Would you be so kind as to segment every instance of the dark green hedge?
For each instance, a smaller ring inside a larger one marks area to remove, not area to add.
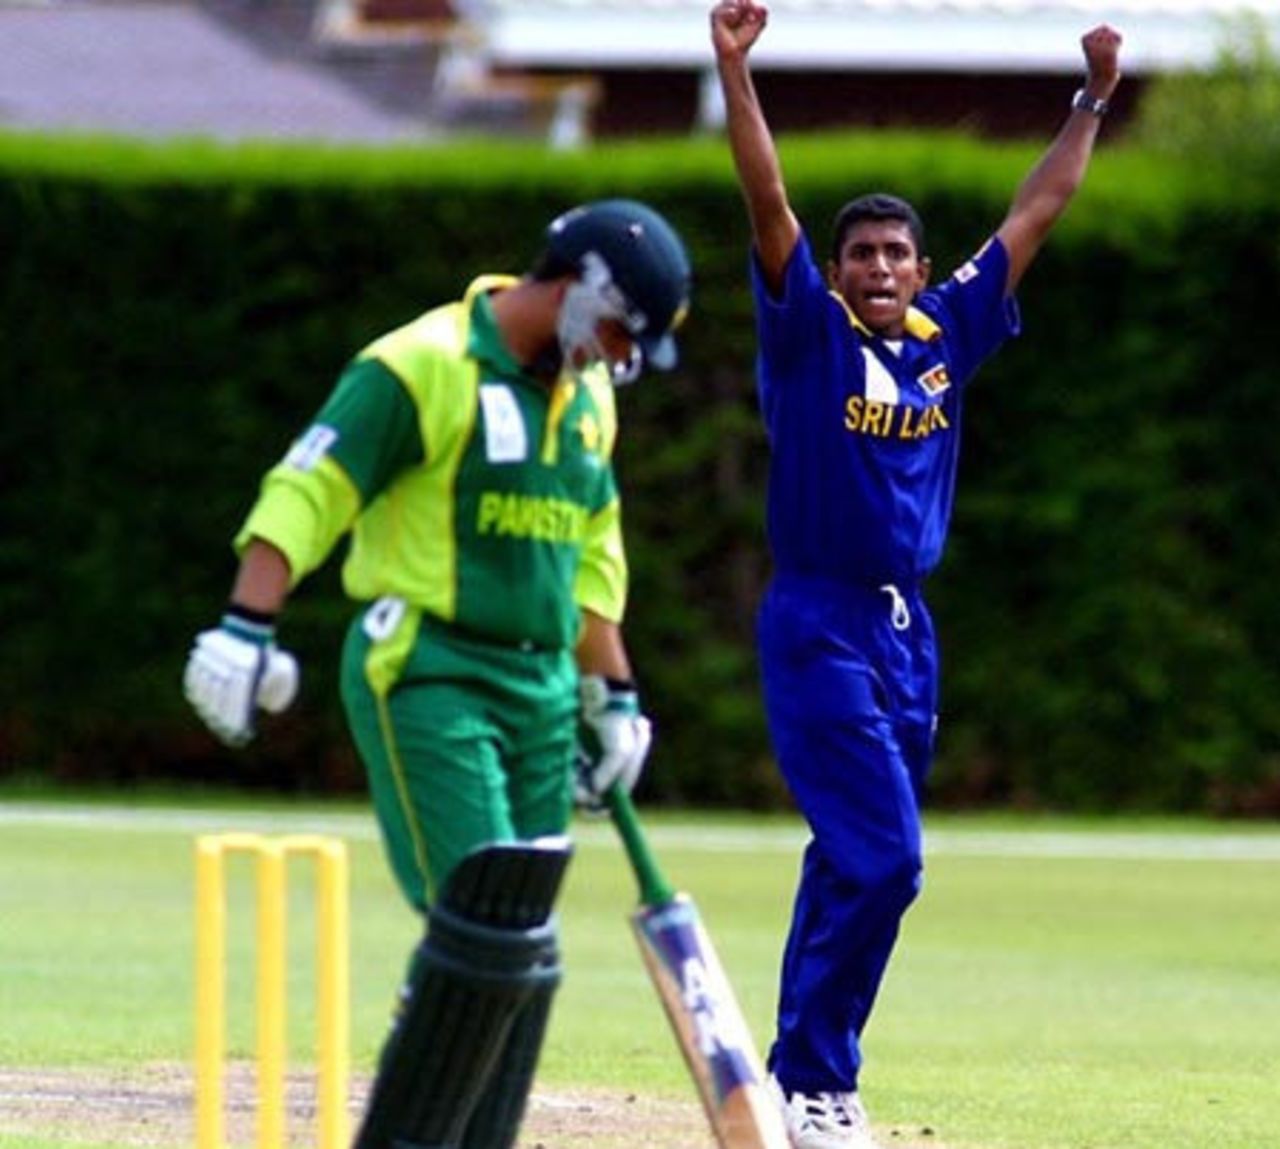
[[[229,542],[263,472],[320,403],[347,356],[375,335],[459,291],[474,272],[523,269],[547,219],[571,202],[603,194],[635,194],[665,209],[690,240],[698,284],[680,372],[623,393],[620,465],[635,578],[629,639],[660,734],[647,789],[652,798],[765,806],[781,802],[757,700],[751,619],[768,567],[760,529],[766,453],[754,410],[745,220],[721,141],[612,146],[567,157],[503,145],[396,151],[141,145],[0,138],[0,299],[5,317],[0,554],[0,763],[66,778],[207,778],[313,790],[362,784],[336,705],[335,654],[347,616],[333,561],[298,594],[281,633],[305,663],[302,702],[244,755],[223,753],[187,713],[177,685],[190,636],[217,616],[234,569]],[[1230,810],[1280,808],[1277,630],[1269,591],[1280,539],[1274,437],[1280,408],[1265,340],[1280,285],[1279,207],[1237,203],[1191,187],[1187,173],[1121,154],[1106,154],[1022,291],[1026,334],[988,368],[972,393],[953,544],[930,592],[944,645],[944,713],[935,791],[939,801]],[[785,140],[784,155],[796,207],[824,247],[831,214],[854,191],[884,186],[911,196],[923,210],[940,270],[960,258],[994,227],[1035,152],[950,138],[881,136]]]

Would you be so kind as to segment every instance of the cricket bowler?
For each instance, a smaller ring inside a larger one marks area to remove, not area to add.
[[[978,367],[1020,328],[1014,290],[1084,178],[1118,75],[1119,34],[1103,25],[1082,37],[1086,76],[1054,141],[1020,186],[1000,226],[952,276],[932,288],[922,223],[909,203],[881,192],[853,199],[837,215],[829,257],[822,262],[789,204],[779,160],[752,80],[748,57],[767,26],[768,8],[751,0],[723,0],[711,9],[711,37],[726,108],[728,140],[753,234],[750,268],[758,338],[758,394],[771,452],[766,525],[775,571],[758,616],[758,645],[766,713],[779,767],[810,829],[782,963],[776,1032],[767,1065],[795,1149],[871,1149],[875,1144],[859,1091],[863,1033],[906,911],[919,892],[922,876],[920,805],[934,748],[939,675],[934,630],[921,588],[939,561],[952,509],[964,397]]]
[[[689,310],[691,273],[683,242],[665,219],[643,203],[613,198],[575,207],[551,222],[534,268],[521,277],[484,275],[462,296],[377,339],[352,359],[316,417],[271,470],[235,541],[240,563],[221,623],[197,635],[184,672],[185,693],[201,718],[224,742],[239,747],[254,737],[258,710],[281,711],[297,691],[297,663],[275,644],[276,623],[293,589],[349,535],[342,585],[357,605],[341,658],[341,694],[348,723],[365,769],[387,859],[406,900],[425,918],[357,1140],[357,1149],[508,1149],[515,1144],[561,970],[554,907],[570,852],[566,832],[574,799],[598,801],[615,786],[629,793],[641,772],[651,740],[621,632],[628,575],[612,457],[617,433],[614,386],[677,364],[674,334]],[[575,771],[579,723],[592,734],[593,757]]]

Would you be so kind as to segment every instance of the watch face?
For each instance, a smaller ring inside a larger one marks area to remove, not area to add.
[[[1099,117],[1103,116],[1109,108],[1106,100],[1090,96],[1084,89],[1080,89],[1074,95],[1072,101],[1072,108],[1087,111]]]

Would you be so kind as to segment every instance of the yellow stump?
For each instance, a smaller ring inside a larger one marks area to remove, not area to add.
[[[196,841],[196,931],[195,1108],[197,1149],[224,1149],[226,1010],[225,960],[227,941],[226,855],[241,851],[256,858],[257,891],[256,946],[257,1149],[284,1149],[286,1128],[287,996],[287,856],[300,853],[314,857],[316,878],[317,1087],[318,1141],[320,1149],[345,1149],[347,1137],[347,1092],[349,1077],[349,953],[348,868],[345,844],[336,838],[319,835],[265,835],[246,833],[202,834]]]

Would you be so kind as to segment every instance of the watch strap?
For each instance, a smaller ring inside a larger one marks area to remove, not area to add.
[[[1083,88],[1076,90],[1072,98],[1071,107],[1075,110],[1083,110],[1101,119],[1106,115],[1109,109],[1109,102],[1105,99],[1092,96]]]

